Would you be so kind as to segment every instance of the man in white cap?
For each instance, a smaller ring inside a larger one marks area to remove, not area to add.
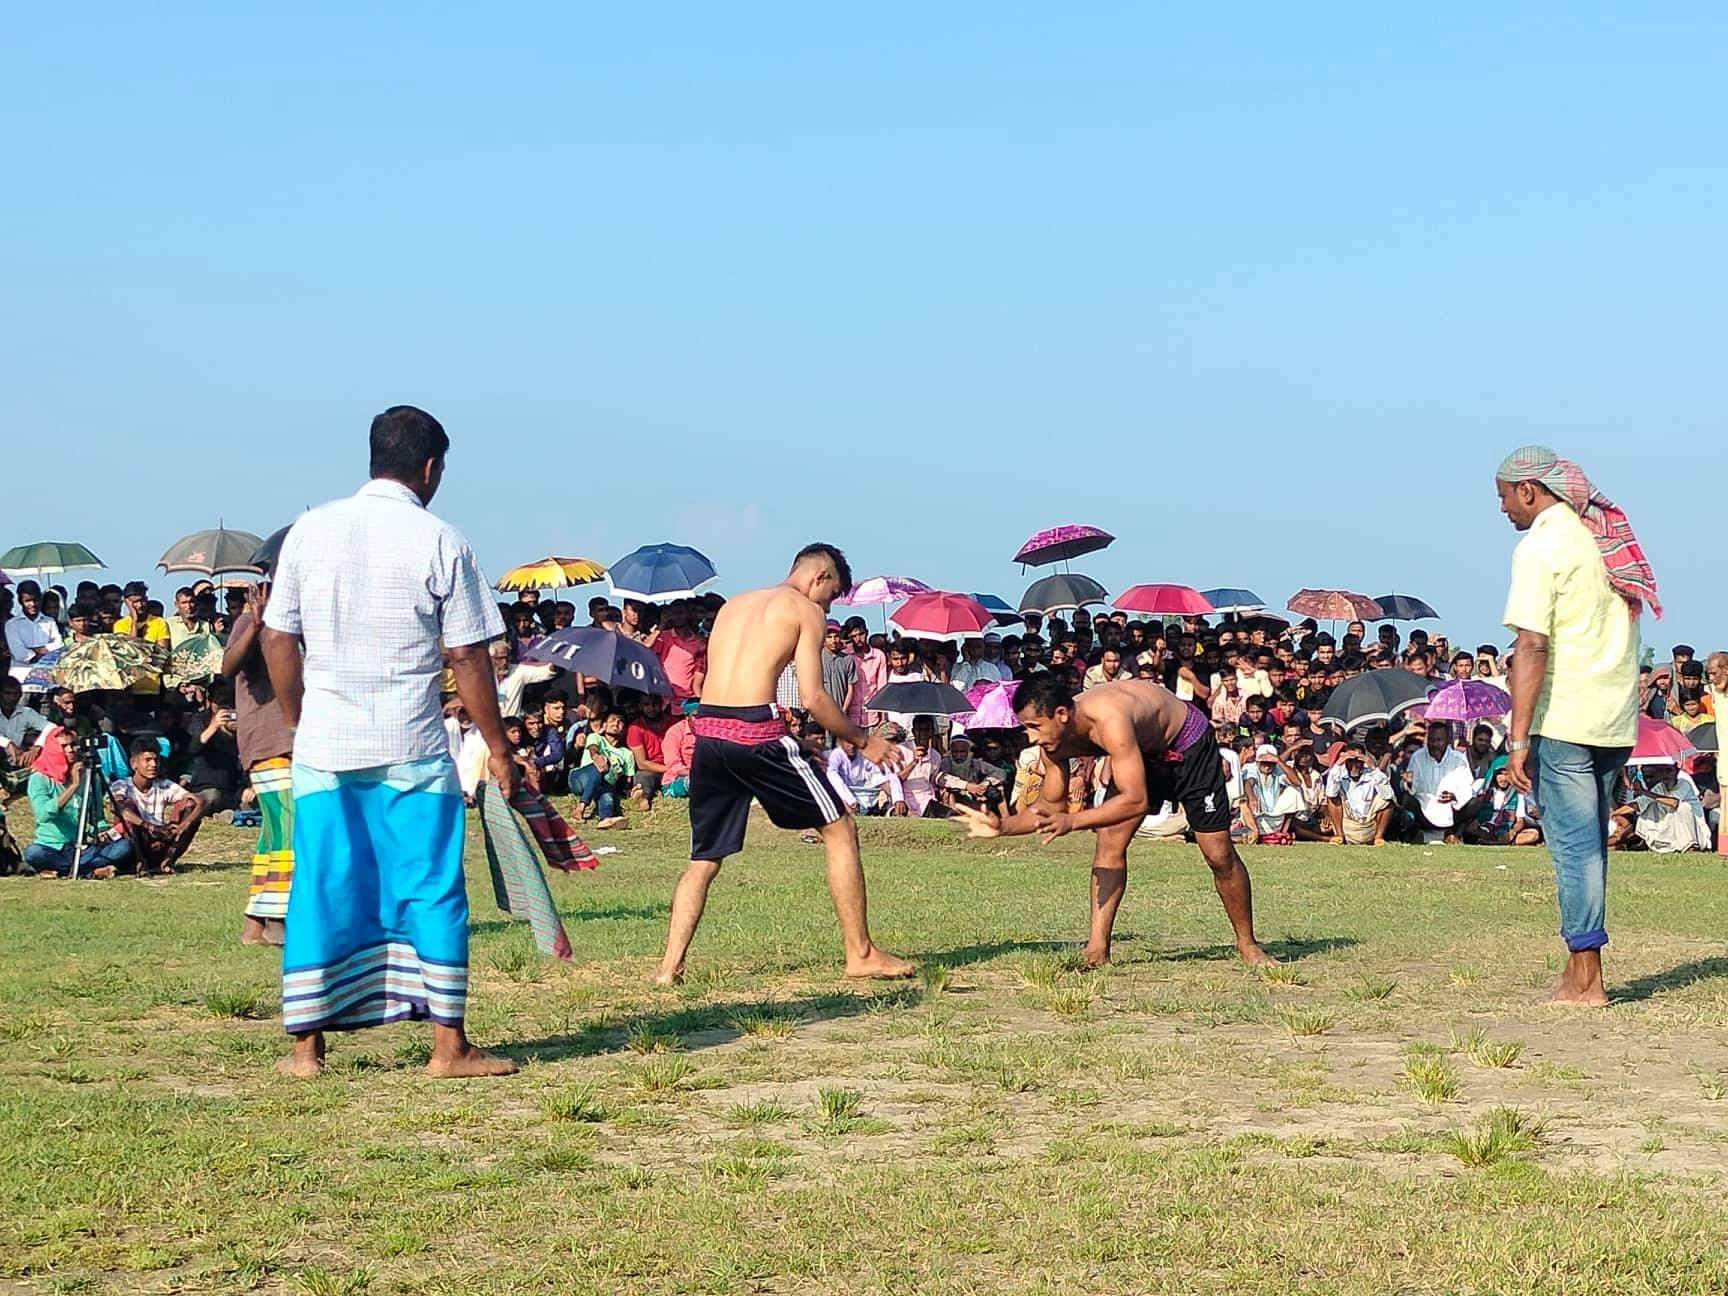
[[[1255,759],[1243,773],[1243,793],[1241,803],[1241,819],[1247,830],[1246,843],[1274,845],[1290,844],[1294,839],[1291,829],[1291,818],[1304,808],[1303,797],[1276,746],[1269,744],[1259,744],[1255,751]]]

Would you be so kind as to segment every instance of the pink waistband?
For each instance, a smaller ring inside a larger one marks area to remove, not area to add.
[[[747,720],[731,717],[709,716],[698,713],[690,718],[691,731],[697,738],[710,738],[742,745],[757,745],[778,741],[789,733],[784,719],[778,716],[764,720]]]

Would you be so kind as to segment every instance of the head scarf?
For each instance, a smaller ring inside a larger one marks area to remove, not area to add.
[[[34,772],[44,774],[55,782],[63,784],[69,780],[70,766],[68,758],[59,738],[64,728],[58,725],[51,725],[39,735],[37,756],[31,767]]]
[[[1635,616],[1646,601],[1657,619],[1662,615],[1654,574],[1624,512],[1596,490],[1580,467],[1546,447],[1533,445],[1517,449],[1502,462],[1496,474],[1498,480],[1510,483],[1530,482],[1543,486],[1571,508],[1595,538],[1611,586],[1629,604]]]

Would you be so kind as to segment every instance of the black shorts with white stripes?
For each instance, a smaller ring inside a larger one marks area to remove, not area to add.
[[[751,801],[759,801],[776,827],[809,830],[835,822],[846,814],[844,801],[823,770],[816,768],[789,733],[769,738],[763,733],[777,714],[772,707],[727,708],[703,705],[693,725],[697,734],[689,781],[689,806],[692,834],[691,859],[720,861],[743,850]],[[741,733],[753,730],[750,741],[734,741],[712,735],[730,729]]]

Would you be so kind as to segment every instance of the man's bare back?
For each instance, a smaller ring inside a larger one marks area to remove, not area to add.
[[[1187,718],[1189,705],[1157,683],[1136,680],[1099,685],[1082,692],[1076,699],[1073,737],[1052,754],[1065,758],[1105,755],[1107,750],[1098,740],[1099,726],[1125,720],[1132,729],[1139,750],[1145,754],[1162,754],[1174,744]]]

